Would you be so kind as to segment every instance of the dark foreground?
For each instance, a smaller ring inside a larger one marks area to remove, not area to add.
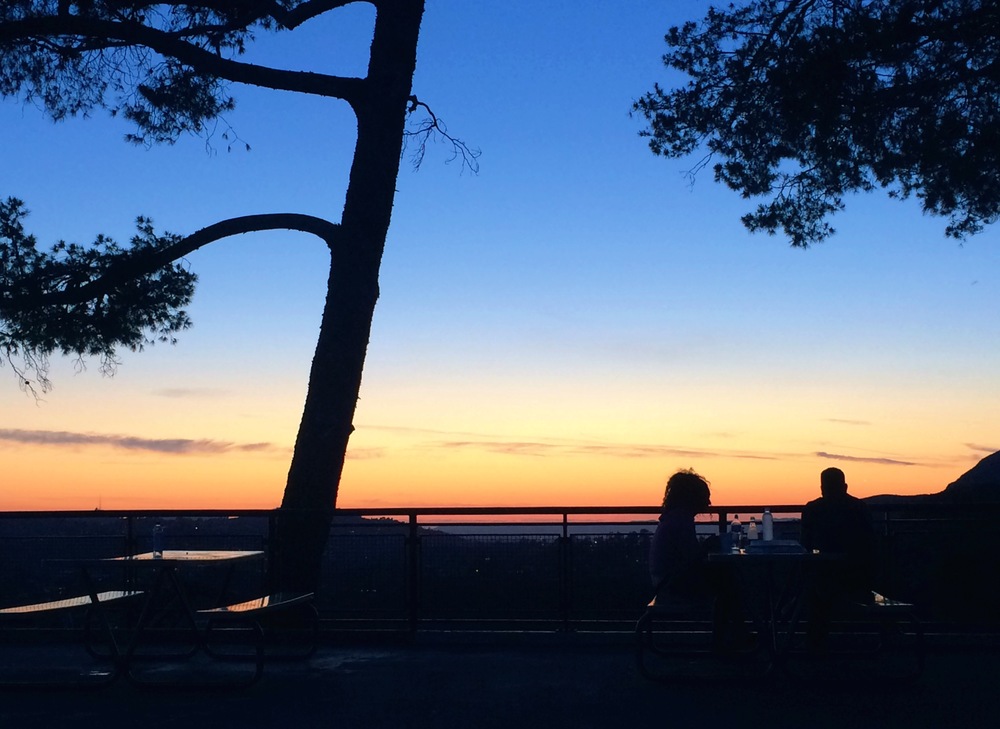
[[[783,679],[768,683],[732,681],[660,686],[638,676],[628,640],[609,642],[531,641],[474,643],[434,641],[405,646],[324,646],[307,661],[269,664],[262,680],[252,687],[227,691],[139,689],[122,680],[102,689],[89,691],[7,690],[0,694],[0,729],[72,727],[206,729],[241,727],[405,729],[411,727],[511,727],[515,729],[575,727],[765,727],[769,729],[838,727],[997,727],[996,691],[1000,683],[1000,654],[993,649],[932,649],[925,673],[916,683],[886,686],[866,680],[825,686]]]

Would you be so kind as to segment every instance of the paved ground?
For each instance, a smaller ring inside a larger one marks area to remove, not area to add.
[[[650,683],[637,674],[630,643],[542,641],[535,642],[464,644],[435,643],[404,646],[324,646],[306,662],[271,664],[262,680],[251,688],[225,691],[143,690],[121,680],[95,691],[8,690],[0,695],[0,729],[57,729],[64,727],[211,729],[254,727],[394,729],[467,727],[556,728],[760,726],[769,729],[881,727],[998,727],[995,703],[1000,677],[1000,654],[992,650],[933,651],[923,677],[913,684],[889,687],[863,680],[830,687],[785,680],[766,683],[739,681],[669,685]],[[9,671],[12,658],[0,662]]]

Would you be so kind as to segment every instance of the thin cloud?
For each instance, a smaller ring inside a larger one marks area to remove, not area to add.
[[[838,418],[827,418],[826,422],[846,425],[859,426],[869,426],[873,424],[869,421]]]
[[[476,449],[495,454],[538,457],[584,455],[623,458],[659,458],[674,457],[693,458],[726,457],[772,460],[786,456],[768,454],[719,451],[644,444],[620,444],[543,441],[513,441],[480,439],[443,441],[427,444],[431,447],[450,449]]]
[[[655,457],[666,456],[705,457],[719,454],[705,450],[643,444],[614,444],[552,439],[540,440],[522,440],[508,439],[502,434],[462,431],[453,431],[425,428],[400,426],[368,425],[358,429],[388,432],[404,435],[431,436],[450,436],[449,440],[425,442],[424,447],[452,449],[480,449],[488,452],[513,455],[541,456],[575,454],[589,454],[625,457]]]
[[[593,445],[569,446],[570,451],[581,454],[604,455],[631,458],[665,457],[669,456],[686,457],[703,457],[718,454],[702,450],[678,448],[669,446],[613,444],[607,445]]]
[[[467,431],[459,431],[403,426],[379,425],[359,425],[356,430],[388,432],[405,435],[431,435],[454,436],[473,436],[479,438],[488,438],[499,437],[493,434],[486,434]]]
[[[887,458],[849,456],[841,454],[834,454],[820,451],[813,454],[818,457],[833,460],[851,462],[859,462],[886,465],[911,466],[920,465],[914,462],[905,461]]]
[[[738,450],[734,449],[704,449],[666,445],[654,445],[638,443],[615,443],[550,439],[534,439],[530,440],[508,439],[501,435],[398,426],[370,425],[366,429],[413,435],[446,435],[452,438],[427,441],[415,447],[421,449],[476,450],[493,454],[530,457],[562,457],[578,455],[634,459],[657,458],[725,458],[762,461],[795,460],[817,457],[841,461],[903,466],[922,465],[916,462],[889,458],[852,456],[827,452],[801,453]],[[842,419],[828,419],[833,422],[859,426],[871,425],[869,421]]]
[[[372,460],[384,457],[385,453],[384,448],[348,448],[346,455],[346,459],[357,460]]]
[[[449,449],[476,449],[494,453],[513,455],[544,456],[557,454],[560,448],[557,444],[538,442],[512,442],[504,441],[470,440],[468,441],[444,441],[430,444],[434,447]]]
[[[173,399],[186,399],[215,398],[227,396],[228,392],[222,389],[208,388],[164,388],[153,391],[153,396],[163,397]]]
[[[964,445],[971,450],[979,454],[983,454],[988,455],[1000,451],[1000,448],[981,445],[980,444],[966,443]]]
[[[639,458],[672,456],[693,457],[706,457],[720,455],[714,452],[698,449],[642,444],[622,444],[551,439],[527,440],[508,439],[500,434],[445,430],[403,426],[368,425],[359,426],[359,430],[381,431],[405,435],[430,436],[449,436],[448,439],[425,442],[418,447],[424,448],[457,449],[479,450],[496,454],[540,457],[574,455],[602,455],[618,457]]]
[[[126,450],[178,455],[214,455],[235,452],[262,452],[276,449],[272,444],[264,442],[243,444],[206,439],[152,439],[126,435],[81,433],[62,431],[41,431],[10,429],[0,429],[0,442],[6,442],[56,447],[108,447]]]

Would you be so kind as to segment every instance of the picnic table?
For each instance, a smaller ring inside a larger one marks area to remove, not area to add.
[[[49,685],[106,685],[122,674],[135,684],[150,686],[246,686],[258,681],[264,670],[264,632],[260,618],[300,605],[311,609],[312,593],[278,593],[233,601],[227,595],[236,565],[262,560],[265,552],[254,550],[167,550],[107,558],[78,560],[83,588],[80,594],[42,602],[16,605],[0,609],[0,629],[5,622],[16,618],[58,615],[71,610],[87,610],[85,644],[91,655],[104,660],[103,670],[65,678],[60,670],[39,678],[12,677],[0,680],[0,686]],[[197,567],[225,568],[217,594],[209,606],[198,607],[191,601],[188,583],[192,570]],[[144,589],[99,590],[94,572],[109,565],[127,566],[133,581]],[[212,659],[252,663],[252,670],[222,670],[216,665],[207,670],[191,659],[199,655]],[[138,618],[112,620],[108,608],[127,601],[139,605]],[[233,643],[234,649],[220,649],[220,643]],[[99,636],[90,628],[96,622]],[[310,626],[318,631],[318,619]],[[175,670],[162,670],[169,665]]]
[[[845,600],[836,606],[831,630],[836,632],[835,647],[819,662],[803,643],[803,630],[807,622],[805,593],[810,583],[810,575],[825,566],[842,559],[841,555],[804,550],[796,541],[755,543],[744,549],[712,553],[706,557],[710,564],[734,570],[748,615],[757,631],[758,643],[730,651],[720,651],[711,644],[711,601],[686,599],[682,596],[659,596],[651,601],[636,625],[637,659],[640,671],[649,678],[664,679],[703,674],[718,678],[729,676],[771,678],[777,671],[796,678],[807,658],[810,667],[830,665],[845,657],[866,659],[870,663],[891,653],[904,653],[905,660],[889,672],[883,671],[881,678],[913,678],[922,671],[924,658],[921,626],[913,605],[872,592],[870,598]],[[725,669],[694,665],[692,657],[727,664]],[[692,615],[701,617],[700,630],[692,627]]]

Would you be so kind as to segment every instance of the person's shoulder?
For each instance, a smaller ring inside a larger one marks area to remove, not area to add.
[[[689,509],[681,507],[675,507],[673,508],[664,510],[661,514],[659,520],[662,523],[676,524],[677,522],[694,521],[695,513]]]
[[[849,494],[847,494],[846,497],[848,503],[854,508],[860,511],[868,511],[868,504],[864,500]]]
[[[810,511],[814,511],[822,508],[824,503],[823,499],[824,498],[820,497],[809,501],[804,505],[803,509],[803,513]]]

